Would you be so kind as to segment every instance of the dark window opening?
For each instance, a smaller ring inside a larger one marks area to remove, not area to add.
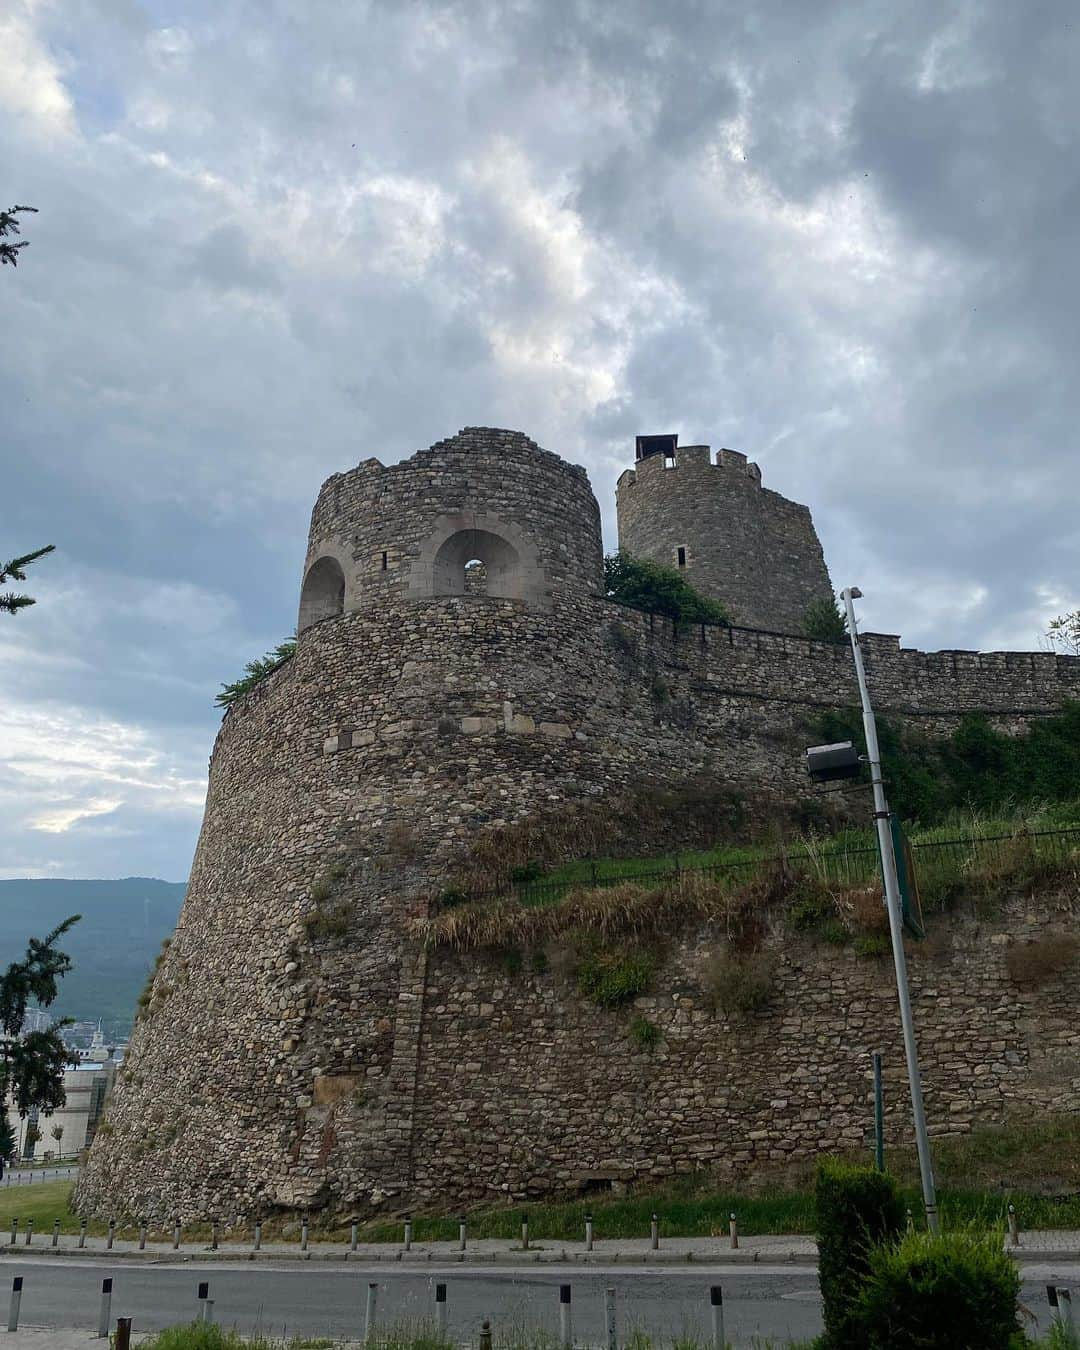
[[[581,1183],[580,1190],[582,1194],[587,1194],[610,1193],[613,1191],[613,1182],[611,1178],[587,1178]]]
[[[381,557],[381,567],[383,571],[388,570],[388,553],[383,550]]]
[[[656,455],[663,455],[666,460],[674,458],[678,441],[678,434],[668,434],[664,435],[640,435],[636,437],[635,445],[636,459],[640,460]]]
[[[678,566],[683,569],[686,565],[686,548],[680,545],[677,549],[677,556]]]

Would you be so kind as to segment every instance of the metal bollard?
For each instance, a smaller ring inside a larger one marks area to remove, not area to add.
[[[481,1328],[478,1345],[478,1350],[492,1350],[492,1336],[490,1322],[488,1319],[484,1319],[481,1325]]]
[[[585,1246],[587,1251],[593,1251],[593,1217],[591,1213],[585,1214]]]
[[[730,1248],[733,1250],[738,1248],[739,1244],[737,1220],[734,1212],[731,1212],[729,1222]]]
[[[559,1288],[560,1316],[560,1344],[563,1350],[571,1350],[572,1340],[571,1285],[562,1283]]]
[[[915,1228],[912,1210],[908,1207],[906,1213],[906,1229],[908,1233],[914,1232]]]
[[[721,1286],[710,1286],[710,1297],[712,1328],[712,1340],[713,1350],[725,1350],[726,1343],[725,1338],[722,1292]]]
[[[255,1221],[254,1232],[253,1251],[259,1251],[261,1247],[262,1235],[262,1225],[261,1218],[257,1217]]]
[[[300,1250],[306,1252],[308,1249],[309,1229],[308,1217],[306,1213],[302,1217],[301,1227]]]
[[[219,1227],[217,1219],[212,1219],[211,1224],[211,1251],[217,1251],[219,1242]]]
[[[17,1231],[18,1219],[13,1217],[11,1220],[10,1241],[9,1245],[14,1245],[16,1241]]]
[[[132,1318],[119,1317],[117,1321],[114,1350],[130,1350],[130,1343]]]
[[[51,1245],[54,1249],[58,1246],[60,1227],[60,1223],[59,1219],[54,1220]]]
[[[607,1350],[618,1350],[616,1315],[616,1289],[608,1286],[605,1290],[605,1312],[606,1342]]]
[[[198,1322],[212,1322],[212,1302],[209,1298],[209,1281],[203,1281],[198,1284],[197,1294],[199,1305]]]
[[[358,1248],[358,1220],[352,1217],[350,1227],[350,1250],[355,1253]]]
[[[1074,1330],[1074,1324],[1071,1301],[1071,1291],[1065,1287],[1057,1287],[1056,1291],[1058,1303],[1058,1320],[1061,1326],[1070,1333]]]
[[[376,1319],[376,1302],[378,1285],[374,1282],[368,1282],[365,1312],[365,1330],[364,1337],[365,1343],[370,1343],[375,1331]]]
[[[87,1229],[87,1220],[84,1218],[80,1220],[80,1230],[78,1244],[78,1249],[84,1249]]]
[[[148,1221],[146,1218],[140,1219],[139,1231],[138,1250],[144,1251],[146,1246]]]
[[[1008,1221],[1009,1239],[1010,1245],[1016,1247],[1020,1245],[1020,1240],[1018,1224],[1014,1205],[1011,1202],[1008,1207]]]
[[[521,1244],[522,1250],[528,1250],[529,1246],[529,1224],[527,1215],[523,1215],[521,1223]]]
[[[656,1250],[659,1248],[659,1225],[657,1213],[653,1213],[651,1217],[650,1236],[650,1243],[651,1249]]]
[[[404,1251],[410,1251],[413,1239],[413,1223],[410,1215],[404,1215]]]
[[[13,1278],[7,1330],[12,1333],[18,1329],[19,1316],[23,1283],[23,1277],[18,1276]]]
[[[181,1242],[181,1221],[179,1216],[174,1216],[172,1240],[172,1250],[178,1250]]]
[[[114,1219],[110,1218],[108,1222],[108,1230],[107,1235],[106,1250],[111,1250],[114,1243],[116,1225]]]
[[[99,1338],[108,1338],[111,1320],[112,1277],[103,1279],[102,1284],[97,1336]]]
[[[25,1244],[28,1248],[31,1244],[33,1232],[34,1221],[32,1217],[27,1220]]]
[[[448,1313],[447,1300],[447,1287],[445,1283],[437,1283],[435,1287],[436,1319],[438,1333],[440,1340],[445,1341],[447,1336]]]
[[[463,1252],[466,1250],[467,1232],[467,1223],[465,1218],[459,1219],[459,1250]]]

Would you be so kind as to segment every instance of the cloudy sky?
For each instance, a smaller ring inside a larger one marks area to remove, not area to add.
[[[812,507],[836,584],[860,583],[867,623],[921,647],[1035,647],[1050,615],[1080,603],[1077,556],[1080,157],[1080,14],[1067,0],[1009,3],[635,0],[6,0],[0,3],[0,202],[33,204],[22,263],[0,273],[0,553],[7,557],[50,541],[59,547],[32,575],[38,606],[0,624],[0,875],[185,877],[198,827],[219,684],[292,630],[309,510],[322,478],[371,454],[391,462],[469,423],[515,427],[589,470],[614,543],[613,485],[639,431],[740,448],[761,464],[766,484]]]

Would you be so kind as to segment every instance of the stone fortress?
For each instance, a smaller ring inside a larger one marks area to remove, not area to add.
[[[109,1112],[77,1187],[83,1212],[225,1217],[306,1209],[365,1214],[600,1190],[708,1168],[738,1170],[862,1142],[866,1133],[866,1051],[883,1045],[890,1066],[889,1129],[901,1138],[906,1121],[895,997],[876,964],[802,939],[779,943],[776,997],[752,1021],[726,1021],[703,996],[701,967],[726,939],[708,927],[664,936],[655,988],[634,1005],[662,1033],[650,1052],[626,1036],[627,1012],[598,1009],[579,994],[572,968],[555,951],[526,963],[426,946],[414,931],[468,862],[510,834],[609,810],[624,826],[632,803],[641,851],[678,838],[692,802],[711,792],[787,801],[809,796],[801,759],[814,715],[857,702],[848,649],[798,635],[802,614],[832,590],[809,512],[761,486],[759,470],[736,453],[641,436],[635,465],[617,484],[620,547],[670,564],[729,606],[735,624],[682,629],[604,598],[599,513],[586,474],[515,431],[471,427],[390,467],[371,458],[325,482],[314,507],[301,589],[296,655],[228,711],[212,752],[205,816],[179,926],[159,965]],[[913,952],[912,967],[930,1122],[960,1131],[1011,1111],[1080,1107],[1076,997],[1070,984],[1032,996],[1004,987],[1005,950],[1062,922],[1059,905],[1019,902],[994,925],[956,923],[931,955]],[[1040,653],[905,650],[891,635],[864,636],[868,676],[881,713],[941,733],[973,710],[1014,731],[1080,694],[1080,661]]]

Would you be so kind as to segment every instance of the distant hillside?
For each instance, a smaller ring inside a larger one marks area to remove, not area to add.
[[[74,962],[72,971],[62,980],[60,995],[51,1010],[78,1019],[103,1018],[105,1033],[119,1036],[130,1029],[138,996],[163,939],[173,932],[187,884],[144,878],[127,878],[115,880],[0,879],[0,967],[23,957],[28,937],[43,937],[69,914],[83,915],[62,943]]]

